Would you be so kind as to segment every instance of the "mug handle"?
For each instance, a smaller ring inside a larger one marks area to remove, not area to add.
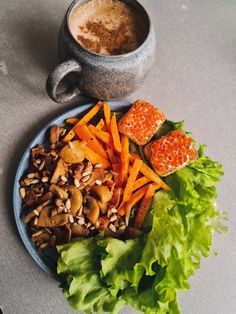
[[[70,59],[58,65],[49,75],[47,79],[46,86],[46,90],[48,94],[54,101],[59,103],[63,103],[67,102],[71,100],[76,96],[80,94],[80,90],[76,87],[72,87],[63,92],[58,94],[57,91],[58,86],[65,76],[72,72],[76,72],[80,73],[82,72],[82,68],[80,64],[74,59]]]

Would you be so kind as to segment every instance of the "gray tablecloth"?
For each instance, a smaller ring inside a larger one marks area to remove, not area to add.
[[[183,314],[236,314],[236,205],[235,201],[236,189],[236,175],[235,168],[236,152],[235,147],[236,139],[236,1],[232,0],[147,0],[142,2],[150,13],[155,26],[158,47],[155,67],[143,85],[130,99],[143,98],[160,107],[171,120],[186,119],[186,129],[193,131],[193,135],[199,142],[208,144],[207,153],[224,164],[225,176],[218,186],[219,196],[219,205],[229,213],[229,233],[222,236],[215,235],[214,248],[220,254],[203,260],[201,268],[191,280],[192,290],[179,294],[180,306]],[[0,307],[5,314],[75,313],[68,306],[66,301],[56,283],[36,265],[24,247],[18,235],[12,213],[12,185],[15,171],[20,157],[28,143],[40,128],[56,115],[76,105],[72,104],[60,105],[53,102],[45,94],[45,82],[47,75],[58,62],[57,51],[57,36],[60,23],[66,9],[69,4],[69,0],[20,0],[2,0],[0,12],[0,128],[1,132],[0,165],[1,200],[0,215]],[[125,313],[132,313],[129,307]]]

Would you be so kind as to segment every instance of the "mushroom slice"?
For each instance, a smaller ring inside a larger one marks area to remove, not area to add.
[[[78,141],[72,141],[74,142],[69,142],[67,145],[62,148],[59,154],[60,157],[66,162],[70,164],[75,164],[83,161],[84,159],[84,154],[82,149],[83,145],[83,143]]]
[[[99,205],[98,204],[96,200],[96,199],[89,195],[86,195],[85,199],[86,201],[86,206],[88,210],[87,217],[93,225],[94,224],[95,224],[99,217],[100,211]]]
[[[70,227],[72,235],[72,237],[82,236],[83,237],[87,237],[89,234],[89,230],[85,227],[78,224],[74,225],[76,224],[71,224]]]
[[[50,243],[48,242],[50,242],[50,238],[51,238],[49,234],[45,232],[42,231],[44,230],[39,230],[41,231],[37,231],[32,234],[32,240],[33,242],[37,242],[39,241],[43,243],[44,242]]]
[[[56,144],[58,142],[60,134],[60,131],[59,126],[55,125],[53,125],[50,129],[50,143],[52,144]]]
[[[68,191],[70,195],[71,206],[70,210],[72,215],[75,215],[77,212],[81,207],[83,201],[83,197],[81,191],[79,189],[72,185],[71,184],[68,188]]]
[[[103,185],[94,185],[90,190],[91,194],[95,196],[101,203],[108,203],[112,198],[112,194],[108,188],[109,187],[107,187]]]
[[[52,183],[56,184],[61,176],[66,176],[66,175],[68,171],[68,167],[67,163],[65,163],[61,158],[57,163],[56,169],[55,170],[51,179],[51,183]]]
[[[51,184],[49,190],[55,194],[62,200],[64,201],[68,199],[69,195],[68,194],[64,189],[59,186],[55,184]]]
[[[47,227],[62,226],[68,223],[69,221],[69,214],[58,214],[52,217],[50,216],[51,209],[48,205],[47,207],[44,207],[42,211],[40,213],[38,223],[37,225],[40,227]]]
[[[38,199],[38,203],[40,204],[44,202],[45,201],[51,200],[53,197],[53,193],[49,191],[50,192],[48,192],[44,194]]]

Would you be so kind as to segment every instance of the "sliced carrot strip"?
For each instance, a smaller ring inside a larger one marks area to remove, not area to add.
[[[111,131],[111,133],[113,140],[114,146],[116,150],[116,151],[120,153],[121,151],[121,145],[120,138],[119,134],[118,129],[116,118],[116,114],[115,113],[112,115],[110,127]]]
[[[97,130],[101,130],[104,126],[104,124],[105,124],[103,119],[101,118],[100,120],[95,127]]]
[[[111,162],[112,163],[117,163],[118,161],[118,157],[116,156],[115,155],[114,151],[110,148],[109,147],[106,149],[107,155],[108,155]]]
[[[91,149],[86,145],[82,148],[86,158],[93,164],[100,164],[101,162],[102,168],[104,168],[105,169],[110,167],[111,165],[109,161],[107,159],[103,158]]]
[[[110,130],[111,117],[111,113],[109,104],[105,103],[104,102],[103,107],[104,113],[106,124],[108,130]]]
[[[93,108],[79,120],[76,124],[63,139],[63,142],[68,142],[73,139],[73,138],[75,135],[74,128],[79,125],[82,125],[87,123],[96,115],[98,111],[102,108],[103,104],[101,101],[97,101],[99,102],[93,106]]]
[[[125,217],[126,225],[128,225],[129,221],[130,214],[132,209],[136,204],[137,203],[142,199],[147,190],[148,186],[146,186],[133,193],[132,195],[128,201],[127,202],[125,206]]]
[[[75,125],[79,120],[75,117],[71,117],[71,118],[66,119],[65,123],[71,125]]]
[[[145,176],[151,181],[155,182],[156,183],[161,187],[166,190],[170,190],[170,187],[163,181],[161,179],[154,171],[143,162],[140,168],[140,172]]]
[[[137,159],[134,163],[129,177],[128,178],[127,183],[124,190],[123,199],[121,204],[118,209],[118,213],[121,215],[123,215],[125,214],[125,210],[124,206],[127,201],[128,201],[132,194],[133,186],[134,183],[140,170],[141,164],[142,166],[142,161]]]
[[[144,176],[140,178],[141,179],[136,180],[133,186],[133,191],[137,190],[138,189],[144,185],[145,185],[151,181],[146,177]]]
[[[122,134],[121,141],[122,146],[120,158],[121,158],[121,181],[123,185],[123,187],[126,183],[128,175],[129,165],[129,140],[127,136],[123,135]]]
[[[97,139],[91,132],[87,126],[88,125],[76,125],[74,130],[76,135],[81,139],[81,140],[86,142],[88,147],[95,151],[97,154],[106,159],[108,159],[108,157],[103,147],[99,141]]]
[[[155,191],[155,189],[151,183],[148,187],[146,192],[137,211],[134,222],[134,228],[140,229],[147,213],[152,201]]]
[[[131,152],[129,152],[129,158],[131,162],[134,162],[136,158],[137,159],[141,159],[141,156],[135,153]]]
[[[110,146],[112,142],[112,138],[110,134],[107,132],[101,130],[95,129],[97,128],[92,125],[89,125],[88,127],[92,134],[93,134],[103,142],[106,144],[108,144]]]

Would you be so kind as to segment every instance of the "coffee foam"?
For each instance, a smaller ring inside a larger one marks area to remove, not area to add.
[[[141,14],[134,9],[130,6],[118,0],[91,0],[75,7],[72,11],[69,17],[68,24],[70,31],[73,36],[78,42],[86,47],[86,45],[77,38],[81,36],[86,39],[98,42],[99,38],[88,30],[86,26],[88,22],[102,22],[105,27],[111,31],[119,28],[121,24],[125,24],[126,28],[125,35],[129,36],[129,42],[125,52],[133,51],[139,46],[140,46],[145,39],[147,35],[147,27]],[[108,55],[112,54],[108,50],[106,46],[102,46],[101,49],[100,54]]]

